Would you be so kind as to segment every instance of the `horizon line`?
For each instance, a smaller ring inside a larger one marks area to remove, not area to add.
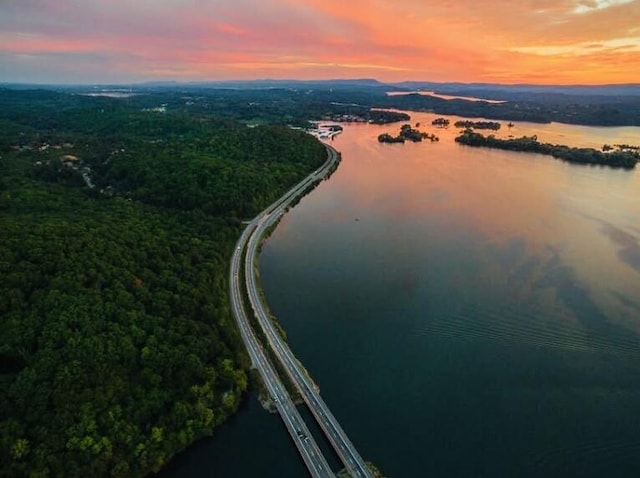
[[[269,82],[276,83],[323,83],[342,82],[346,83],[367,82],[374,82],[382,86],[395,86],[409,83],[441,85],[482,86],[527,87],[554,87],[577,88],[618,87],[640,87],[640,83],[625,82],[621,83],[537,83],[523,83],[475,82],[453,81],[411,80],[405,80],[388,82],[369,77],[355,78],[337,77],[328,79],[316,78],[318,79],[274,78],[232,79],[218,80],[213,79],[191,80],[177,80],[169,79],[102,82],[52,82],[10,81],[0,81],[0,86],[48,86],[71,87],[140,86],[157,84],[178,85],[214,84],[251,83]]]

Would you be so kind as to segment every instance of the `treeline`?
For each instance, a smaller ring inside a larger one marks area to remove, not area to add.
[[[385,124],[403,121],[408,121],[411,119],[409,115],[402,112],[392,111],[378,110],[370,109],[365,117],[367,121],[376,124]]]
[[[232,121],[184,111],[161,113],[144,112],[133,102],[39,91],[5,92],[0,97],[0,381],[0,476],[102,476],[141,477],[158,470],[176,453],[213,430],[237,409],[246,388],[249,363],[228,304],[228,273],[231,254],[242,227],[240,220],[262,208],[326,159],[324,147],[308,135],[284,128],[250,128]],[[78,163],[89,170],[95,187],[91,190],[82,179]]]
[[[471,118],[487,118],[495,120],[547,123],[554,121],[562,123],[601,126],[640,126],[640,96],[549,95],[522,92],[515,94],[506,91],[476,92],[481,98],[483,93],[492,98],[508,100],[502,103],[454,99],[450,100],[418,94],[388,96],[387,91],[395,88],[383,85],[345,84],[340,88],[330,85],[300,83],[286,87],[277,83],[270,87],[235,89],[217,86],[178,84],[169,87],[137,86],[132,88],[133,96],[116,100],[123,108],[127,105],[132,108],[154,108],[165,105],[168,111],[184,111],[192,115],[218,115],[249,124],[273,124],[309,127],[308,120],[337,120],[345,117],[380,123],[409,120],[393,116],[401,112],[380,112],[379,108],[427,112]],[[96,110],[109,103],[109,98],[95,97]],[[65,104],[58,112],[60,116],[73,105]],[[75,89],[79,92],[96,92],[92,89]],[[82,96],[70,101],[82,102]],[[473,91],[465,93],[473,95]]]
[[[501,128],[501,124],[497,122],[482,121],[459,120],[454,123],[454,126],[458,128],[487,129],[494,130],[498,130]]]
[[[620,150],[605,152],[590,148],[579,148],[538,142],[536,136],[524,136],[519,138],[505,139],[497,139],[493,135],[485,136],[467,129],[458,136],[455,141],[468,146],[485,147],[515,151],[533,152],[552,156],[565,161],[573,163],[606,166],[615,168],[633,169],[640,159],[640,154],[633,151]]]
[[[422,132],[416,128],[412,128],[410,124],[405,124],[401,126],[399,134],[395,137],[388,133],[384,133],[378,136],[378,141],[382,143],[403,143],[408,140],[414,142],[420,142],[425,139],[429,139],[433,142],[439,141],[439,138],[435,135],[424,132]]]
[[[446,118],[441,117],[434,119],[431,123],[432,125],[445,128],[449,126],[450,122],[450,120]]]
[[[589,97],[576,98],[573,102],[541,102],[534,96],[527,96],[526,99],[501,103],[494,103],[456,99],[450,100],[418,94],[409,94],[381,98],[374,102],[374,106],[416,111],[422,111],[445,115],[451,115],[467,117],[478,117],[508,121],[523,121],[541,123],[560,122],[570,124],[601,126],[640,126],[640,97],[617,98],[613,97],[607,99],[595,98],[591,102]]]

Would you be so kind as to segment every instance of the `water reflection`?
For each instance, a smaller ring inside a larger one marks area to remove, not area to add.
[[[640,296],[640,276],[631,277],[628,261],[635,261],[635,250],[628,249],[631,240],[639,237],[635,227],[640,206],[640,179],[637,172],[619,171],[571,165],[540,155],[461,147],[452,141],[456,131],[434,128],[443,138],[440,143],[394,145],[378,144],[375,140],[380,131],[388,130],[390,126],[359,126],[348,130],[336,144],[351,161],[344,161],[342,173],[331,186],[343,193],[341,207],[332,219],[333,210],[325,210],[324,220],[342,221],[350,216],[369,217],[377,225],[403,231],[410,241],[416,237],[433,235],[442,230],[455,237],[474,236],[481,241],[507,244],[514,239],[521,240],[530,254],[548,258],[550,245],[561,250],[563,259],[598,297],[598,301],[620,302],[611,294],[600,293],[606,282],[605,290],[624,291],[627,295]],[[614,260],[615,251],[607,237],[601,234],[602,222],[610,219],[618,223],[627,240],[626,261]],[[576,145],[581,146],[593,136],[593,128],[574,126],[571,135]],[[609,138],[629,142],[629,128],[610,128]],[[435,115],[414,115],[413,121],[428,125]],[[636,143],[640,129],[635,127]],[[348,198],[343,195],[345,190],[351,192]],[[617,310],[627,316],[632,312]]]
[[[431,114],[413,114],[412,122],[441,137],[440,143],[389,145],[376,142],[380,132],[395,132],[399,125],[348,125],[334,143],[345,158],[336,174],[293,210],[265,246],[261,261],[267,299],[286,328],[293,347],[322,387],[323,395],[363,453],[391,476],[598,476],[624,476],[640,467],[638,429],[630,422],[640,402],[640,271],[636,268],[640,239],[636,215],[640,208],[640,176],[637,171],[622,171],[571,165],[540,155],[464,147],[452,142],[458,130],[431,128]],[[523,123],[499,134],[538,134],[539,140],[599,148],[601,143],[639,143],[639,128],[591,128],[561,125],[529,125]]]

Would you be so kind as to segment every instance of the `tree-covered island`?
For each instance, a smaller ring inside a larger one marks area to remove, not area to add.
[[[450,120],[446,118],[440,117],[433,120],[431,121],[432,125],[444,128],[448,127],[450,123]]]
[[[453,125],[458,128],[473,129],[481,129],[498,130],[501,128],[501,124],[499,122],[485,121],[458,120]]]
[[[420,142],[426,139],[436,143],[439,139],[436,135],[422,132],[416,128],[412,128],[411,124],[405,124],[401,126],[399,134],[395,137],[388,133],[384,133],[378,136],[378,141],[382,143],[403,143],[408,140],[414,142]]]
[[[547,143],[540,143],[535,135],[509,139],[499,139],[492,135],[486,136],[474,132],[470,129],[465,129],[454,141],[468,146],[493,148],[514,151],[533,152],[552,156],[558,159],[573,163],[606,166],[614,168],[634,169],[640,158],[640,152],[631,147],[614,149],[605,145],[602,151],[591,148],[579,148]]]

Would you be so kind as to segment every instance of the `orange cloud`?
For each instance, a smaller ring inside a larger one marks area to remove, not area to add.
[[[476,0],[442,0],[434,2],[367,0],[275,0],[268,2],[256,0],[143,0],[133,3],[127,0],[101,0],[74,3],[48,0],[25,0],[0,3],[0,60],[5,67],[0,72],[0,81],[10,81],[36,74],[35,60],[24,70],[24,54],[38,58],[42,66],[37,78],[61,77],[72,67],[75,81],[84,70],[87,81],[102,81],[93,74],[101,70],[99,62],[107,60],[114,76],[120,73],[123,81],[169,78],[200,80],[267,77],[282,78],[376,77],[384,81],[409,80],[562,83],[635,82],[640,68],[640,0],[486,0],[480,6]]]

